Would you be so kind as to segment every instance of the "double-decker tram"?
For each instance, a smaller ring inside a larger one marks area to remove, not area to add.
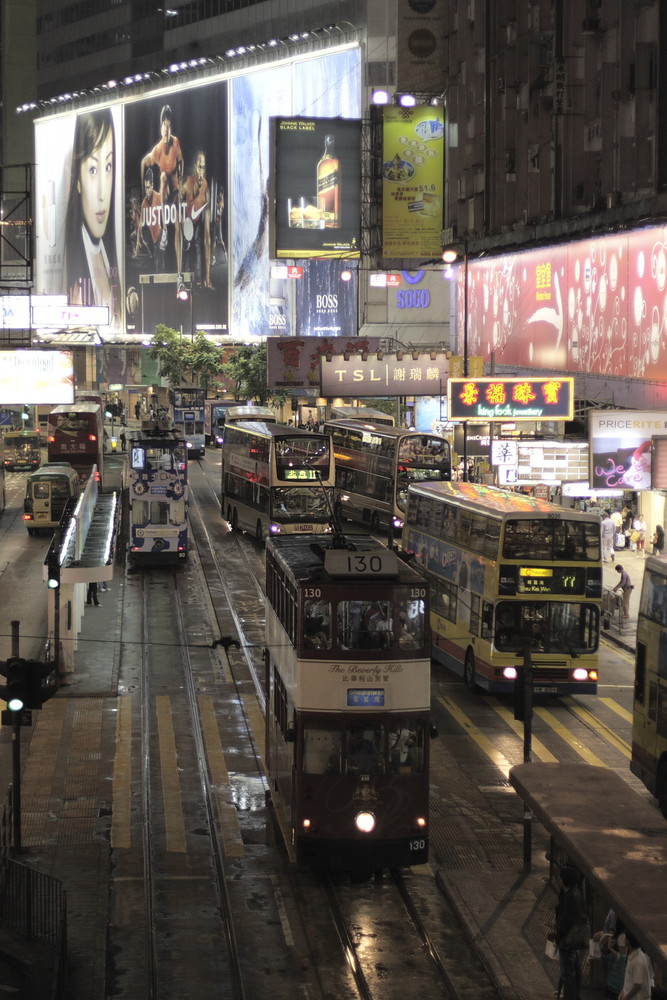
[[[253,533],[258,540],[281,533],[316,534],[330,532],[334,497],[334,476],[332,451],[329,436],[273,423],[249,421],[234,422],[228,419],[225,425],[221,458],[221,512],[234,530],[240,529]]]
[[[273,787],[284,804],[289,836],[298,862],[341,870],[371,870],[426,862],[429,848],[429,738],[436,730],[430,719],[430,638],[427,584],[409,565],[370,536],[354,537],[348,547],[339,547],[337,534],[312,539],[288,535],[269,539],[266,551],[266,733],[267,765]]]
[[[206,394],[204,389],[196,387],[181,387],[173,389],[173,421],[175,433],[186,441],[187,454],[189,458],[202,458],[205,454],[204,411],[206,399]]]
[[[39,468],[41,461],[41,442],[39,432],[35,431],[7,432],[2,440],[3,450],[2,465],[7,471],[26,470],[33,471]]]
[[[631,771],[638,776],[657,799],[663,815],[667,818],[667,563],[655,556],[646,559],[641,594],[637,630],[633,716]]]
[[[459,482],[411,485],[402,545],[431,585],[431,620],[434,658],[462,676],[470,687],[493,692],[512,692],[518,670],[530,654],[534,691],[555,694],[594,694],[597,690],[602,578],[600,520],[596,515],[570,510],[530,496],[479,484]]]
[[[85,401],[72,404],[61,404],[51,410],[48,417],[47,457],[48,463],[59,462],[67,462],[76,470],[83,485],[88,479],[96,465],[100,488],[104,486],[104,433],[102,409],[99,404],[91,401]]]
[[[405,430],[385,425],[347,420],[330,420],[325,422],[324,432],[332,437],[336,475],[336,483],[341,516],[364,524],[373,532],[383,528],[399,531],[403,528],[407,508],[408,486],[414,482],[451,480],[451,450],[449,442],[440,435]]]
[[[145,426],[130,435],[127,471],[127,481],[129,512],[129,560],[136,564],[178,563],[186,559],[188,554],[188,486],[186,441],[175,432],[160,427],[158,421],[153,428]]]

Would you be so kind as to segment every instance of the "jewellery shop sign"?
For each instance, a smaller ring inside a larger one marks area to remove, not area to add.
[[[431,352],[421,353],[409,351],[400,356],[393,354],[385,354],[379,359],[375,353],[369,353],[367,357],[356,355],[346,360],[343,355],[333,355],[329,361],[324,355],[321,361],[321,391],[323,396],[355,396],[360,397],[416,395],[433,396],[441,395],[449,375],[449,360],[445,352]]]
[[[448,380],[447,388],[449,420],[458,421],[474,420],[495,421],[514,420],[540,421],[573,420],[573,377],[555,378],[542,378],[453,378]]]

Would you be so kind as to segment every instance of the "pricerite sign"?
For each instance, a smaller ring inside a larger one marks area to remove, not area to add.
[[[569,377],[551,378],[456,378],[448,380],[448,420],[523,421],[571,420],[573,416],[573,379]]]

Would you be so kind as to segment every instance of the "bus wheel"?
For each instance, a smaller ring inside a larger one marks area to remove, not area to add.
[[[255,533],[255,537],[258,542],[263,542],[263,531],[261,521],[262,520],[258,519],[256,525]]]
[[[469,648],[466,653],[464,664],[464,683],[471,691],[477,691],[478,687],[474,680],[475,670],[474,652]]]

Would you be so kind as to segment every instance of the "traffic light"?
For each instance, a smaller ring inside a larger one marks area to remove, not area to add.
[[[30,685],[25,660],[18,657],[12,657],[5,662],[0,664],[0,673],[7,678],[7,683],[0,688],[0,696],[6,701],[8,709],[12,712],[20,712],[24,709],[29,707],[30,695]]]
[[[42,687],[42,680],[54,672],[55,666],[54,662],[43,662],[28,660],[18,657],[11,657],[5,662],[0,661],[0,673],[8,680],[5,685],[0,686],[0,698],[6,701],[9,712],[21,712],[25,709],[40,709],[45,701],[55,693],[56,685]]]
[[[61,568],[57,549],[51,548],[47,555],[47,587],[50,589],[58,589],[60,585]]]

